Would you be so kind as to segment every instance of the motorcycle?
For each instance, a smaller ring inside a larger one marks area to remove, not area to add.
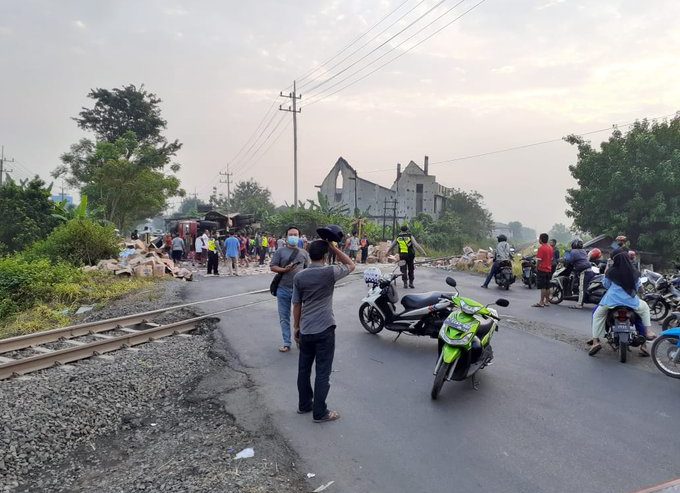
[[[629,346],[638,347],[646,342],[646,338],[639,333],[637,328],[640,324],[640,320],[635,311],[628,307],[622,306],[618,306],[610,309],[607,315],[605,330],[605,338],[614,351],[618,351],[620,363],[625,363],[627,359],[627,355]]]
[[[399,301],[395,280],[400,277],[402,273],[383,274],[377,267],[369,267],[364,272],[364,280],[369,286],[368,295],[363,299],[359,309],[359,319],[365,330],[372,334],[377,334],[384,329],[398,333],[397,338],[404,332],[420,336],[428,336],[436,338],[442,323],[448,316],[451,311],[452,302],[450,293],[432,292],[406,295],[401,298],[402,311],[399,311],[396,305]],[[395,270],[406,263],[402,260],[396,265]]]
[[[511,261],[505,260],[500,262],[500,266],[498,271],[494,277],[495,283],[500,287],[498,288],[509,290],[510,285],[516,281],[516,277],[513,273]]]
[[[579,295],[578,288],[580,287],[574,281],[576,276],[573,274],[571,265],[558,267],[553,275],[550,284],[550,289],[549,300],[551,304],[560,304],[563,300],[574,301],[578,301]],[[604,275],[599,273],[600,271],[598,267],[594,266],[590,268],[595,275],[586,288],[584,294],[584,303],[598,304],[606,292],[606,290],[603,285]]]
[[[527,256],[522,258],[521,266],[522,270],[522,280],[525,285],[530,289],[536,286],[537,280],[537,265],[535,256]]]
[[[665,330],[657,337],[652,346],[651,351],[652,360],[659,370],[666,375],[673,378],[680,378],[680,327],[676,327]]]
[[[450,380],[461,381],[471,377],[473,388],[478,388],[475,376],[477,372],[490,364],[494,356],[491,341],[494,332],[498,330],[498,322],[500,318],[496,310],[471,299],[462,297],[456,287],[456,280],[447,276],[446,283],[454,288],[455,292],[452,296],[453,308],[450,314],[442,324],[439,333],[439,356],[433,373],[435,377],[431,391],[431,399],[436,400],[445,382]],[[494,304],[503,307],[509,306],[509,301],[505,299],[498,299]]]
[[[645,294],[643,298],[646,301],[650,308],[651,319],[654,321],[660,321],[665,319],[674,307],[680,305],[680,278],[675,278],[671,280],[662,277],[657,279],[654,285],[656,292]]]

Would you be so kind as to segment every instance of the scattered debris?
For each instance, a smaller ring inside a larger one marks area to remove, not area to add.
[[[255,454],[253,448],[246,448],[242,450],[234,457],[235,460],[240,459],[252,458]]]
[[[314,473],[307,473],[306,475],[308,479],[314,478],[317,475]]]
[[[319,493],[325,490],[333,484],[334,484],[334,481],[330,481],[330,482],[317,488],[318,489],[313,490],[313,493]]]
[[[192,280],[193,274],[190,270],[182,267],[177,267],[167,254],[152,245],[145,247],[143,242],[136,240],[135,242],[125,244],[126,248],[121,251],[117,259],[108,259],[102,260],[95,266],[86,266],[82,270],[109,272],[121,276],[150,277],[163,277],[167,275],[186,280]]]

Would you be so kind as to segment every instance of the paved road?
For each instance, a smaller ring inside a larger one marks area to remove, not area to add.
[[[329,405],[343,414],[340,421],[323,425],[313,424],[309,415],[296,415],[296,351],[285,355],[277,352],[280,339],[275,302],[269,301],[250,309],[231,312],[220,322],[220,329],[258,386],[282,433],[305,460],[307,471],[317,473],[313,486],[333,481],[332,492],[381,492],[458,491],[511,492],[627,492],[680,477],[680,441],[677,437],[677,424],[680,418],[680,382],[664,376],[633,354],[625,366],[616,361],[614,353],[605,349],[594,359],[575,344],[589,334],[589,313],[560,306],[546,309],[529,308],[539,295],[516,284],[509,292],[479,288],[480,277],[456,273],[462,293],[486,303],[500,296],[509,298],[512,305],[501,312],[512,318],[494,338],[495,364],[482,371],[478,392],[466,382],[447,382],[438,401],[429,399],[436,348],[435,340],[402,336],[396,343],[390,332],[374,336],[363,331],[356,313],[366,288],[359,276],[353,276],[348,284],[336,290],[337,346]],[[267,287],[270,279],[267,275],[244,278],[204,278],[190,285],[189,297],[195,300]],[[445,289],[446,272],[422,268],[418,270],[417,291]],[[238,299],[204,309],[241,304]],[[267,299],[265,294],[247,298]],[[531,327],[531,332],[513,327]]]

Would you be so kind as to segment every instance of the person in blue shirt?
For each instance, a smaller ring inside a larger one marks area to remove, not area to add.
[[[619,306],[625,306],[634,310],[640,317],[644,326],[644,336],[654,337],[650,330],[651,325],[649,305],[637,296],[637,292],[641,284],[639,275],[635,270],[629,258],[627,250],[619,248],[612,253],[612,263],[605,273],[603,284],[607,291],[601,300],[593,315],[592,328],[593,340],[589,355],[594,356],[602,347],[599,339],[604,336],[606,328],[606,319],[610,309]],[[640,348],[640,356],[649,356],[644,343]]]
[[[234,236],[233,232],[229,232],[227,240],[225,242],[225,257],[228,269],[227,274],[230,275],[238,276],[238,259],[240,251],[240,242],[238,238]]]

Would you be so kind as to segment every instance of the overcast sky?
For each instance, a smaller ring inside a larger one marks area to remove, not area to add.
[[[304,109],[299,118],[300,197],[309,199],[339,156],[345,157],[361,176],[387,186],[394,180],[396,163],[421,162],[426,154],[435,162],[606,128],[638,118],[672,114],[680,108],[680,27],[680,1],[670,0],[488,0],[438,34],[361,82]],[[162,98],[163,116],[168,120],[167,137],[185,143],[178,157],[183,188],[206,199],[226,163],[232,160],[263,118],[279,91],[335,54],[401,4],[404,0],[175,1],[0,0],[0,141],[9,157],[14,157],[16,177],[37,173],[44,177],[59,164],[59,156],[85,134],[69,119],[90,101],[85,97],[90,88],[142,84]],[[559,142],[504,153],[430,166],[442,185],[480,191],[497,221],[518,220],[541,231],[565,219],[565,190],[573,184],[567,166],[575,162],[575,148]],[[260,142],[247,146],[232,166],[236,181],[252,177],[270,188],[276,203],[292,202],[292,138],[291,113],[278,113]],[[302,87],[303,103],[386,52],[458,2],[444,0],[440,7],[361,62],[316,90],[314,86],[379,45],[442,0],[426,0],[378,38],[370,39],[420,2],[408,0],[399,10],[328,65],[332,66],[370,40],[370,45],[334,69],[314,72],[316,80]],[[335,89],[340,88],[396,56],[478,2],[467,0],[441,19]],[[588,136],[598,144],[608,132]],[[274,128],[271,138],[254,153]]]

